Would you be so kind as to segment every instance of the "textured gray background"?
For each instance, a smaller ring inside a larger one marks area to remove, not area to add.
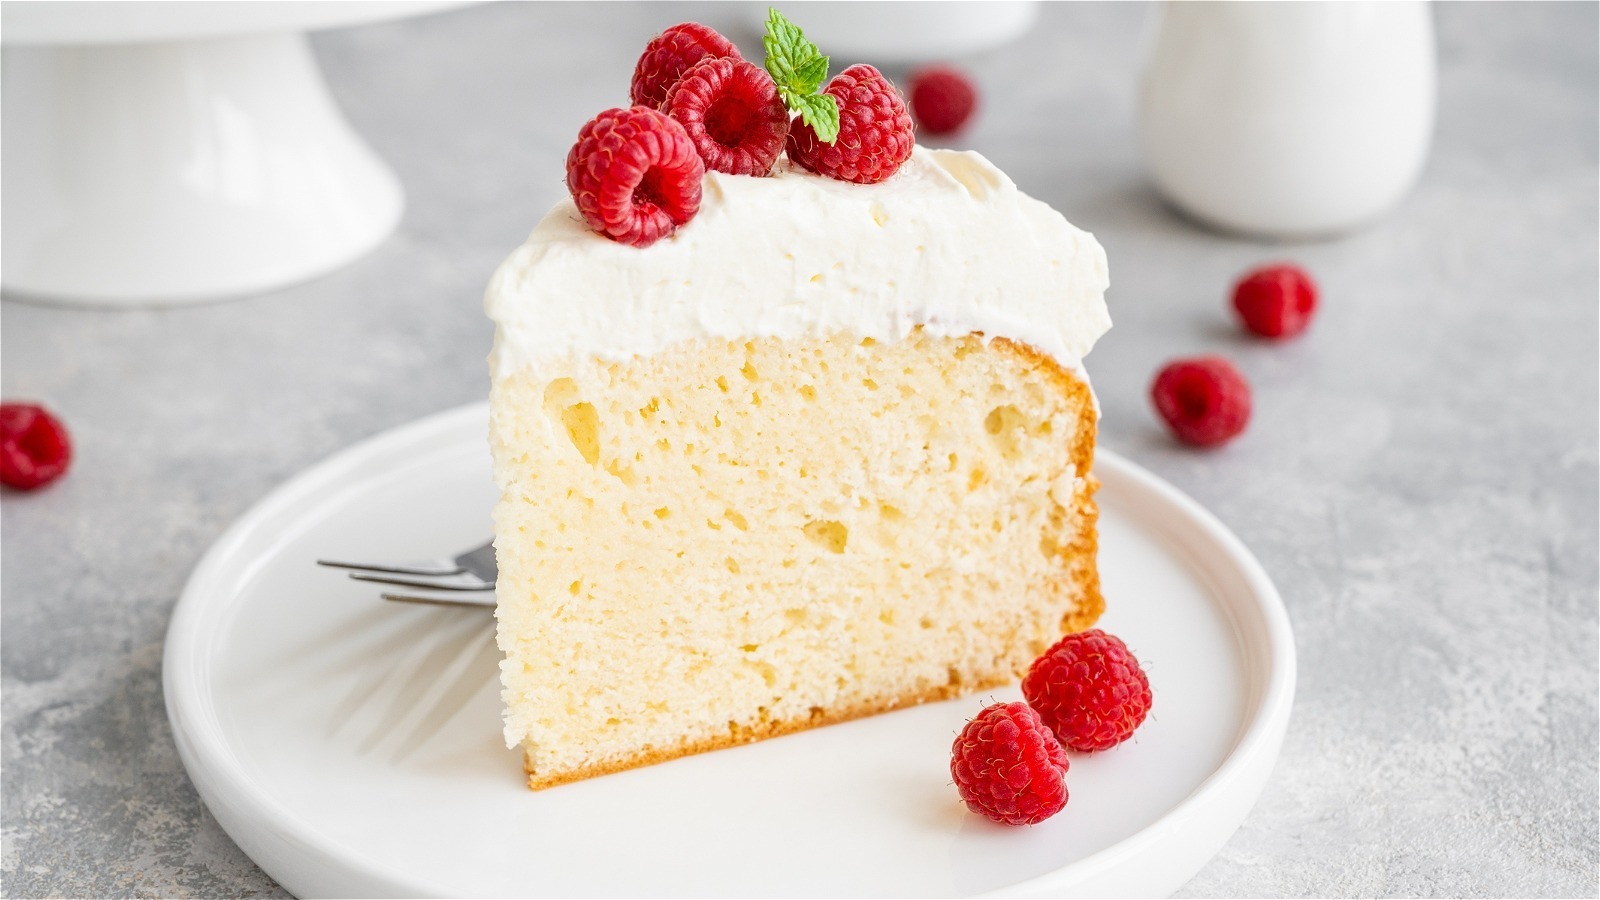
[[[1039,27],[1013,48],[964,60],[984,88],[984,118],[960,143],[984,151],[1020,184],[1099,236],[1112,260],[1114,329],[1089,360],[1104,407],[1103,441],[1187,490],[1238,532],[1279,584],[1296,629],[1301,665],[1298,698],[1281,759],[1256,810],[1222,852],[1183,890],[1186,895],[1595,895],[1597,890],[1597,157],[1597,8],[1594,4],[1438,6],[1441,102],[1434,151],[1417,191],[1381,225],[1339,241],[1279,247],[1203,232],[1175,216],[1153,195],[1137,152],[1134,97],[1138,56],[1150,9],[1133,4],[1048,6]],[[406,185],[409,205],[399,232],[368,257],[338,273],[273,295],[197,308],[105,313],[3,303],[4,396],[44,400],[67,418],[80,451],[71,477],[36,495],[4,494],[0,666],[3,701],[3,891],[8,895],[256,896],[283,893],[233,845],[200,804],[177,759],[162,703],[159,662],[169,611],[192,565],[229,522],[286,477],[361,437],[485,395],[489,327],[478,306],[487,273],[562,192],[563,156],[583,120],[622,99],[637,49],[660,26],[696,17],[755,47],[735,6],[489,6],[319,35],[314,43],[337,98]],[[1146,383],[1166,358],[1201,351],[1228,353],[1254,381],[1258,411],[1247,435],[1221,452],[1193,453],[1168,440],[1147,409]],[[1309,265],[1325,288],[1325,308],[1305,339],[1272,347],[1240,336],[1225,313],[1224,290],[1245,267],[1285,255]]]

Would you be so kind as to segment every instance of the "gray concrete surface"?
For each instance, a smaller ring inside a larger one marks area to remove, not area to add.
[[[1037,29],[1013,48],[964,60],[983,86],[986,111],[962,143],[987,153],[1021,185],[1100,236],[1112,260],[1114,329],[1089,360],[1104,407],[1103,441],[1187,490],[1237,531],[1280,585],[1297,633],[1302,670],[1295,712],[1279,765],[1249,820],[1183,895],[1595,895],[1597,891],[1597,190],[1597,5],[1438,5],[1441,104],[1434,151],[1416,193],[1378,226],[1340,240],[1282,247],[1208,233],[1176,217],[1153,195],[1136,150],[1134,78],[1146,6],[1050,5]],[[370,256],[336,274],[268,296],[196,308],[106,313],[3,303],[3,395],[44,400],[69,421],[80,452],[72,475],[49,491],[0,499],[3,887],[6,896],[279,896],[283,892],[234,846],[199,802],[177,758],[161,699],[160,664],[166,620],[191,566],[231,520],[284,479],[357,439],[484,395],[489,328],[478,302],[488,272],[562,192],[563,156],[583,120],[622,98],[637,48],[659,26],[698,17],[755,46],[738,7],[502,5],[322,34],[314,42],[338,100],[405,181],[409,207],[399,232]],[[1245,437],[1220,452],[1192,453],[1166,438],[1144,399],[1150,375],[1168,357],[1202,351],[1228,353],[1255,383],[1257,414]],[[1225,314],[1223,292],[1241,269],[1281,256],[1306,263],[1325,287],[1325,308],[1307,337],[1279,347],[1242,338]]]

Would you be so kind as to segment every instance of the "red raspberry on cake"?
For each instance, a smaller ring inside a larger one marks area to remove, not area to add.
[[[21,403],[0,403],[0,483],[19,490],[33,490],[51,483],[66,472],[72,460],[72,446],[64,425],[52,414],[38,405]]]
[[[741,59],[741,54],[735,46],[716,31],[705,25],[690,22],[672,26],[651,40],[637,62],[630,88],[630,100],[635,105],[659,108],[673,86],[687,69],[706,57]]]
[[[621,243],[644,247],[670,234],[694,216],[700,206],[704,166],[694,145],[681,124],[658,111],[637,106],[630,109],[614,108],[601,113],[583,127],[567,158],[567,184],[579,211],[592,229]]]
[[[1127,739],[1143,722],[1151,706],[1152,696],[1146,676],[1136,659],[1121,640],[1096,628],[1063,637],[1031,665],[1021,685],[1028,703],[1065,747],[1081,751],[1107,750]]]
[[[1070,765],[1064,750],[1035,710],[1022,702],[997,703],[983,710],[965,726],[952,746],[951,773],[961,797],[970,810],[1001,824],[1031,826],[1059,812],[1069,799],[1064,777]]]
[[[1316,285],[1304,270],[1291,264],[1279,264],[1256,269],[1248,273],[1235,285],[1232,296],[1233,306],[1247,329],[1258,335],[1273,338],[1290,337],[1303,332],[1309,324],[1317,306],[1318,293]]]
[[[789,125],[789,113],[771,76],[763,69],[743,59],[706,58],[688,68],[668,93],[661,110],[683,125],[707,169],[731,174],[767,175],[782,152]]]
[[[911,155],[914,143],[914,125],[902,99],[892,84],[872,66],[859,64],[847,68],[829,81],[823,92],[836,98],[839,110],[839,132],[833,143],[823,143],[811,126],[802,121],[793,122],[789,134],[787,148],[790,159],[808,170],[844,181],[867,184],[880,182],[894,174]]]
[[[933,65],[920,70],[910,77],[910,94],[911,108],[918,126],[928,133],[936,135],[950,134],[960,129],[968,120],[976,107],[977,94],[970,80],[959,70],[949,65]]]
[[[1202,356],[1172,361],[1159,372],[1150,389],[1152,400],[1159,414],[1179,441],[1198,447],[1210,447],[1226,443],[1244,430],[1251,416],[1252,396],[1249,384],[1241,373],[1225,358],[1218,356]]]

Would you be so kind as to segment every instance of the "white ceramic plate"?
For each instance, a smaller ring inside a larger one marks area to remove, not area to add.
[[[247,512],[205,555],[176,606],[167,639],[164,676],[168,711],[181,755],[205,803],[236,842],[285,888],[301,896],[848,895],[1156,895],[1169,893],[1193,875],[1239,825],[1269,776],[1289,715],[1296,667],[1288,620],[1271,582],[1240,542],[1195,503],[1130,463],[1102,450],[1095,467],[1102,480],[1101,570],[1110,609],[1100,624],[1125,639],[1147,666],[1154,694],[1153,714],[1130,743],[1098,755],[1073,754],[1066,811],[1032,829],[995,826],[963,809],[949,780],[948,751],[955,732],[988,700],[1018,698],[1016,688],[910,709],[533,793],[524,788],[518,755],[502,745],[489,613],[383,603],[373,588],[311,563],[318,556],[365,558],[423,557],[471,546],[488,534],[492,488],[485,445],[486,407],[474,405],[428,418],[358,444],[290,481]]]

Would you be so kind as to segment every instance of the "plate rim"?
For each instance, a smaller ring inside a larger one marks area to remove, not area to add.
[[[1263,690],[1245,712],[1247,724],[1223,763],[1189,795],[1148,826],[1113,845],[1053,871],[982,895],[1015,895],[1042,896],[1092,880],[1151,851],[1171,824],[1201,817],[1206,810],[1226,804],[1227,792],[1241,782],[1255,781],[1242,811],[1245,816],[1252,808],[1278,756],[1292,710],[1298,664],[1291,623],[1279,592],[1260,562],[1237,535],[1205,507],[1166,480],[1116,452],[1096,446],[1095,474],[1126,480],[1174,507],[1208,538],[1218,542],[1244,578],[1265,627],[1265,645],[1270,661]],[[1242,822],[1242,815],[1201,859],[1207,862]],[[1112,462],[1108,472],[1099,468],[1102,460]],[[1067,882],[1068,874],[1078,876],[1074,882]]]
[[[163,647],[163,693],[169,724],[186,772],[205,805],[234,843],[283,887],[301,896],[294,885],[303,880],[279,870],[297,856],[359,893],[379,884],[387,896],[450,895],[449,889],[415,874],[398,881],[380,864],[355,848],[327,844],[324,836],[244,771],[209,705],[213,698],[203,651],[202,628],[221,628],[240,591],[264,563],[248,561],[234,573],[227,571],[248,542],[288,512],[297,520],[307,514],[305,500],[321,493],[308,508],[336,503],[345,490],[321,490],[342,481],[351,471],[402,450],[412,455],[470,422],[487,422],[488,403],[481,400],[437,412],[371,434],[305,467],[258,498],[210,544],[192,570],[173,608]],[[1297,676],[1297,658],[1289,616],[1275,585],[1249,548],[1217,517],[1179,489],[1115,451],[1098,446],[1093,470],[1103,483],[1122,482],[1174,508],[1195,529],[1220,547],[1249,589],[1267,659],[1264,688],[1245,705],[1245,727],[1221,765],[1189,795],[1150,824],[1111,846],[1043,874],[980,895],[1035,895],[1078,890],[1151,853],[1173,828],[1243,800],[1241,812],[1194,868],[1195,872],[1229,838],[1255,803],[1275,761],[1289,720]],[[222,602],[214,599],[219,585],[234,588]],[[1249,653],[1240,634],[1240,655]]]

